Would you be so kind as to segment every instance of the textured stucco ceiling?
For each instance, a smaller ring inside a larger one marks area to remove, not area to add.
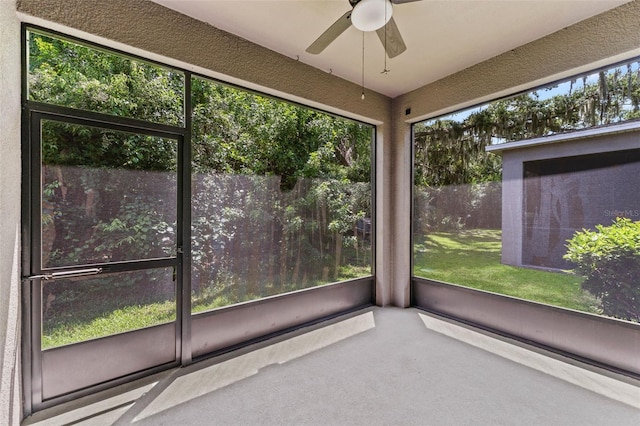
[[[394,97],[412,90],[615,7],[628,2],[628,0],[423,0],[394,6],[393,15],[408,49],[396,58],[387,60],[388,74],[382,74],[385,59],[383,47],[375,32],[364,33],[365,65],[364,85],[369,89]],[[152,0],[160,4],[280,53],[358,84],[362,83],[362,33],[353,27],[349,28],[321,53],[315,56],[304,51],[326,28],[351,8],[347,0]]]

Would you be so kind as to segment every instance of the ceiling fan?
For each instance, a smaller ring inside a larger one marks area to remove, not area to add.
[[[387,54],[389,58],[394,58],[406,50],[406,46],[397,26],[392,16],[392,11],[391,4],[400,4],[412,2],[421,0],[348,0],[352,9],[347,12],[339,18],[306,49],[306,52],[313,54],[319,54],[347,29],[352,25],[363,31],[370,31],[375,30],[384,46]],[[378,19],[378,23],[373,23],[370,19],[374,20]],[[387,22],[384,21],[386,17]]]

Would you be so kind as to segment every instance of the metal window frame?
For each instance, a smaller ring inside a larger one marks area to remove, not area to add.
[[[640,375],[640,359],[637,355],[640,348],[640,324],[532,301],[421,277],[415,275],[414,227],[415,211],[415,125],[430,120],[434,120],[455,113],[453,112],[411,124],[411,232],[410,244],[411,306],[483,329],[534,345],[559,354],[621,374],[638,379]],[[466,110],[547,87],[628,63],[640,61],[640,57],[636,57],[517,93],[460,110]],[[636,124],[623,122],[607,127],[618,126],[622,129],[635,128]],[[512,142],[509,146],[521,146],[531,144],[531,140]],[[497,144],[491,151],[510,148]],[[552,141],[567,135],[555,135],[549,137]]]
[[[175,361],[128,374],[47,399],[42,399],[42,377],[33,372],[42,369],[42,356],[32,357],[35,347],[40,353],[40,332],[36,333],[39,321],[34,320],[34,312],[41,313],[41,299],[34,288],[40,288],[40,279],[23,279],[21,283],[22,302],[22,356],[23,412],[26,417],[34,412],[60,404],[171,368],[193,363],[192,346],[191,283],[191,176],[192,78],[201,78],[243,91],[365,125],[371,127],[371,245],[370,276],[282,294],[224,308],[214,313],[218,317],[263,310],[271,304],[274,309],[279,302],[298,300],[308,307],[320,300],[327,304],[302,315],[295,315],[295,309],[284,318],[279,327],[261,331],[262,335],[241,343],[229,343],[230,347],[221,347],[212,352],[202,354],[201,358],[287,332],[299,327],[373,304],[375,300],[376,242],[376,151],[377,129],[375,125],[220,80],[102,45],[29,23],[21,23],[22,79],[21,83],[22,127],[22,219],[21,228],[23,256],[21,260],[23,275],[33,272],[35,256],[40,256],[41,238],[40,232],[34,232],[34,226],[39,226],[40,215],[33,198],[40,197],[40,183],[32,179],[35,161],[40,161],[39,150],[35,145],[34,132],[40,131],[33,123],[45,119],[178,140],[178,171],[177,252],[175,258],[150,259],[102,264],[82,265],[101,268],[106,272],[112,273],[170,266],[177,268],[175,340]],[[28,100],[28,31],[61,39],[184,74],[184,126],[169,125]],[[139,329],[119,335],[107,336],[102,341],[131,340]],[[48,272],[70,271],[75,267],[42,268]]]
[[[557,353],[568,358],[573,359],[640,380],[640,326],[630,322],[526,300],[500,294],[413,276],[412,282],[415,298],[415,307],[449,318]]]

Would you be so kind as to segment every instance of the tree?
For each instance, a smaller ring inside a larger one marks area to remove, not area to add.
[[[358,251],[356,265],[367,265],[368,260],[358,253],[364,250],[363,243],[352,239],[357,219],[371,214],[370,166],[372,133],[370,127],[298,106],[252,94],[197,77],[193,83],[194,115],[194,168],[197,183],[194,192],[194,256],[198,287],[215,287],[222,275],[233,277],[230,281],[241,285],[220,286],[209,294],[215,297],[241,289],[247,293],[235,294],[235,298],[248,298],[301,288],[339,278],[345,262],[343,248],[350,247]],[[237,213],[231,218],[225,215],[232,211]],[[226,240],[222,235],[232,236]],[[349,265],[355,261],[347,259]]]
[[[415,131],[415,184],[419,186],[437,186],[496,181],[501,179],[501,158],[485,152],[485,147],[492,144],[526,139],[640,118],[640,83],[637,65],[635,69],[629,64],[624,67],[615,68],[607,72],[599,72],[596,79],[586,77],[570,81],[568,93],[558,94],[550,97],[541,95],[544,90],[555,90],[556,87],[534,91],[490,103],[468,114],[462,119],[443,118],[417,125]]]
[[[415,215],[417,226],[426,229],[454,230],[477,226],[500,227],[500,214],[482,215],[487,211],[500,211],[494,204],[502,177],[502,157],[485,151],[488,145],[537,137],[640,118],[640,90],[639,69],[637,63],[567,82],[562,85],[539,90],[492,102],[479,108],[416,125],[414,132],[414,155]],[[561,91],[565,92],[549,96],[548,91]]]
[[[192,207],[193,288],[205,299],[221,298],[230,303],[341,279],[343,267],[354,266],[370,272],[367,242],[353,238],[357,220],[371,214],[371,127],[194,76],[192,80]],[[51,229],[51,267],[81,262],[95,263],[174,255],[176,230],[175,195],[178,147],[176,141],[52,122],[43,127],[46,200],[52,211],[45,218]],[[184,74],[46,35],[29,32],[29,96],[31,100],[178,126],[184,125]]]

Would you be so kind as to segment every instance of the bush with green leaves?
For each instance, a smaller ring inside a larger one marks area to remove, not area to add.
[[[583,230],[576,233],[567,243],[568,252],[563,257],[577,265],[576,271],[586,277],[582,285],[584,289],[600,298],[603,314],[622,319],[634,321],[640,321],[640,221],[634,222],[627,218],[617,218],[611,226],[597,225],[595,230]]]

